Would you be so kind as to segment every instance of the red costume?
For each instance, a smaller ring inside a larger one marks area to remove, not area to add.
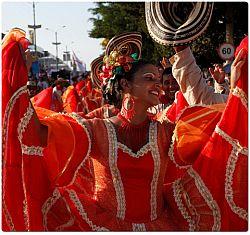
[[[92,231],[158,231],[193,230],[247,230],[246,212],[246,188],[241,188],[247,177],[245,169],[247,138],[240,139],[235,125],[225,125],[228,121],[224,113],[221,120],[221,107],[195,107],[184,112],[177,124],[172,145],[171,140],[175,126],[168,122],[161,123],[148,120],[138,127],[133,126],[128,129],[129,133],[117,127],[108,119],[93,119],[87,120],[74,113],[62,114],[42,109],[36,111],[41,122],[48,127],[48,137],[46,146],[34,135],[38,125],[34,118],[34,110],[29,105],[27,92],[22,93],[27,79],[27,73],[18,48],[19,43],[15,42],[3,48],[3,75],[4,93],[8,89],[14,93],[8,95],[11,102],[2,107],[4,112],[3,159],[5,164],[3,168],[3,227],[4,231],[15,230],[20,231],[27,230],[34,231],[41,230]],[[247,115],[241,94],[237,97],[233,94],[228,102],[235,102],[236,107],[242,110],[243,114]],[[17,79],[12,73],[6,74],[7,69],[25,71],[22,75],[23,83],[14,88],[11,82],[16,85]],[[223,134],[210,136],[219,120],[219,127],[233,138]],[[208,146],[212,144],[216,148],[213,138],[222,138],[216,154]],[[14,60],[19,59],[19,67],[8,67],[10,58]],[[236,168],[237,178],[232,184],[231,163]],[[193,134],[196,139],[193,144],[188,137]],[[222,146],[230,155],[222,154]],[[176,175],[169,175],[177,167]],[[226,107],[226,113],[235,106]],[[226,196],[223,192],[226,186],[228,190]],[[15,57],[8,53],[13,50]],[[241,120],[247,123],[244,115]],[[236,193],[232,199],[231,192]],[[240,158],[237,164],[234,160]],[[221,171],[225,168],[226,174]],[[137,138],[141,132],[141,138]]]
[[[36,107],[46,108],[47,109],[57,112],[62,112],[63,110],[63,104],[53,93],[53,87],[48,87],[33,97],[31,99],[32,104]]]

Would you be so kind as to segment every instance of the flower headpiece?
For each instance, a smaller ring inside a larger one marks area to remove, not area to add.
[[[103,61],[102,71],[99,73],[99,77],[103,82],[104,86],[106,84],[109,79],[115,78],[115,75],[124,73],[125,72],[129,72],[132,67],[132,64],[136,62],[138,62],[138,54],[136,53],[134,53],[130,55],[123,54],[122,52],[115,48],[110,54],[109,56],[104,56]]]
[[[132,64],[136,62],[141,58],[141,54],[142,38],[140,33],[136,32],[131,32],[129,33],[124,33],[120,35],[113,37],[106,46],[105,55],[97,58],[91,63],[92,79],[97,86],[100,87],[106,84],[111,79],[115,79],[115,75],[130,71]]]

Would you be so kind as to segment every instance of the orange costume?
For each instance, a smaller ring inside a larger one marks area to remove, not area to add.
[[[82,112],[84,110],[84,106],[79,95],[78,95],[77,91],[75,87],[71,85],[72,86],[67,87],[67,88],[64,93],[63,92],[62,99],[63,103],[64,111],[69,113],[72,112]]]
[[[126,132],[113,124],[109,119],[93,119],[87,120],[74,113],[61,114],[38,108],[37,113],[41,123],[48,127],[48,135],[47,144],[42,144],[35,132],[38,125],[35,119],[34,111],[29,104],[28,95],[24,86],[27,80],[27,73],[24,62],[20,61],[19,40],[15,40],[3,48],[3,86],[4,95],[8,88],[13,92],[8,95],[9,101],[4,100],[3,139],[3,222],[3,230],[32,231],[52,230],[61,231],[137,231],[215,230],[247,230],[246,212],[246,189],[241,187],[241,179],[246,180],[245,166],[246,143],[237,136],[237,128],[227,134],[235,133],[234,139],[222,134],[217,136],[226,145],[218,145],[221,149],[216,152],[223,159],[217,159],[217,155],[212,155],[209,146],[214,143],[215,134],[210,138],[216,124],[224,123],[221,106],[202,107],[186,108],[176,127],[170,122],[161,123],[149,119],[137,126],[127,126]],[[21,78],[24,82],[14,87],[19,80],[11,73],[6,73],[7,69],[23,71]],[[245,115],[246,113],[241,97],[232,94],[232,99]],[[239,173],[233,184],[231,165],[235,166],[237,158],[240,158],[234,173]],[[18,67],[8,67],[10,59],[19,61]],[[196,141],[192,146],[189,138],[184,138],[192,133]],[[222,154],[222,150],[226,149],[230,155]],[[244,115],[241,120],[247,122]],[[227,172],[219,171],[219,167]],[[225,196],[224,183],[227,190]],[[194,115],[193,111],[200,115]]]

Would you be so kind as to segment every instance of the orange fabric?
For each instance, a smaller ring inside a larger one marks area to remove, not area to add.
[[[186,164],[192,164],[210,137],[213,131],[215,126],[220,119],[223,109],[224,111],[225,104],[220,104],[207,107],[206,108],[197,106],[198,107],[187,108],[181,116],[181,119],[177,121],[175,132],[176,138],[176,148],[177,154],[181,161],[182,161]]]
[[[74,112],[82,112],[83,110],[83,105],[77,92],[76,88],[73,86],[69,86],[63,94],[62,98],[63,102],[64,111],[69,112],[67,113]]]
[[[5,100],[3,126],[3,205],[2,222],[4,231],[39,231],[46,230],[88,231],[92,230],[131,231],[134,227],[151,231],[172,231],[192,229],[196,230],[247,231],[247,221],[241,213],[247,210],[247,146],[248,112],[243,97],[231,94],[223,112],[223,105],[187,108],[179,118],[176,127],[176,138],[173,155],[169,151],[174,125],[167,122],[153,124],[157,127],[150,132],[149,149],[132,154],[130,149],[123,147],[116,141],[121,138],[116,134],[114,125],[103,119],[82,119],[74,114],[61,114],[38,108],[36,112],[41,122],[48,127],[47,146],[41,146],[39,135],[39,124],[31,106],[28,110],[29,99],[26,91],[13,97],[21,86],[27,82],[27,71],[18,42],[11,42],[3,49],[3,96],[10,98]],[[172,165],[194,163],[189,167],[169,177],[168,184],[164,185],[165,176],[175,171],[169,171],[170,160]],[[214,129],[216,125],[229,136],[226,137]],[[42,156],[34,151],[33,147],[42,147]],[[117,213],[124,210],[124,218],[118,218]],[[24,145],[30,146],[32,151],[25,151]],[[156,214],[156,219],[151,219],[151,212]],[[248,78],[242,76],[238,84],[244,79]],[[173,156],[177,162],[173,163]],[[145,224],[138,225],[138,221]]]

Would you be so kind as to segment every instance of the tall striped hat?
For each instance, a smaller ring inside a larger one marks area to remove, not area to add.
[[[102,80],[100,79],[99,74],[102,68],[103,64],[103,60],[104,56],[101,56],[92,61],[90,65],[91,69],[91,79],[92,83],[93,83],[99,88],[101,88],[102,84]]]
[[[123,33],[119,35],[112,38],[108,43],[106,47],[105,54],[106,55],[108,56],[114,49],[116,49],[121,53],[124,55],[131,55],[132,53],[136,53],[138,54],[138,58],[141,58],[142,37],[139,32],[126,32],[128,33]]]
[[[141,57],[142,37],[140,33],[138,32],[126,32],[112,38],[108,43],[106,47],[105,54],[105,56],[108,56],[115,50],[120,52],[118,53],[125,56],[129,56],[134,53],[138,54],[138,59],[142,58]],[[102,56],[95,59],[95,60],[91,62],[91,76],[92,82],[94,82],[100,89],[103,82],[99,75],[102,71],[102,67],[104,64],[103,60],[104,56]]]
[[[145,5],[146,22],[148,30],[152,38],[158,43],[164,45],[170,45],[174,46],[186,44],[194,40],[203,33],[208,26],[212,15],[213,7],[213,2],[146,2]]]

